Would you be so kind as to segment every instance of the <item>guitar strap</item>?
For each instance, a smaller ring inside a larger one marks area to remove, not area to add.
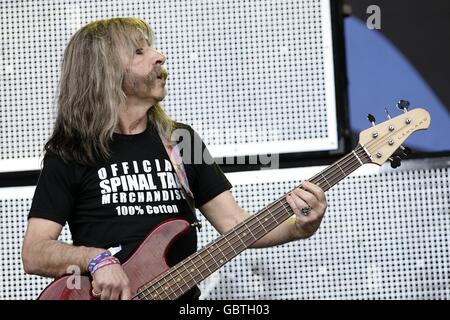
[[[190,208],[195,212],[194,195],[190,189],[188,180],[185,168],[182,159],[180,151],[178,144],[173,144],[169,143],[167,139],[160,133],[159,134],[162,142],[173,167],[174,167],[176,173],[179,181],[183,188],[184,194]]]

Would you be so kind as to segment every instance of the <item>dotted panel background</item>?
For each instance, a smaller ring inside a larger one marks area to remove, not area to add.
[[[450,223],[450,193],[449,168],[443,169],[402,171],[350,177],[341,182],[327,193],[329,208],[319,231],[311,238],[271,248],[247,250],[202,283],[202,299],[450,299],[450,272],[450,238],[448,230]],[[236,185],[233,192],[241,205],[250,212],[255,212],[277,198],[308,177],[299,177],[299,180],[267,184]],[[200,239],[202,246],[216,238],[217,234],[207,223]]]
[[[21,257],[22,244],[27,222],[27,216],[31,203],[32,195],[18,195],[17,199],[7,199],[0,200],[0,278],[0,299],[16,300],[17,299],[23,300],[36,299],[40,292],[50,283],[52,279],[29,275],[24,273]],[[59,239],[67,243],[71,243],[71,237],[67,225],[63,229]]]
[[[341,182],[327,193],[329,208],[319,231],[311,238],[271,248],[247,250],[201,283],[202,299],[450,299],[449,253],[450,239],[448,231],[450,223],[450,168],[386,172],[360,176],[352,176]],[[0,200],[0,248],[0,299],[34,299],[50,280],[24,274],[20,256],[21,245],[32,194],[18,194],[16,199]],[[250,212],[255,212],[307,177],[298,175],[298,179],[273,183],[237,185],[232,189],[239,203]],[[203,227],[199,236],[199,245],[204,246],[219,235],[203,220]],[[61,239],[67,242],[70,238],[65,227]]]
[[[248,143],[329,138],[325,86],[335,86],[324,76],[323,37],[321,15],[321,1],[314,0],[254,1],[212,0],[127,1],[123,0],[105,1],[41,1],[25,0],[21,1],[1,0],[0,5],[0,37],[1,41],[0,62],[0,133],[0,160],[38,157],[45,141],[50,134],[55,116],[55,95],[63,51],[72,34],[82,26],[94,20],[120,16],[143,17],[155,31],[157,39],[155,46],[167,55],[166,66],[169,72],[168,93],[165,103],[168,112],[176,119],[193,125],[209,145],[232,145],[236,143]]]

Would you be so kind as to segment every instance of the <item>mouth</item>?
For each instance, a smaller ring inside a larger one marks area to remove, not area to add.
[[[165,81],[167,77],[168,73],[167,75],[167,71],[162,68],[161,69],[157,76],[157,79],[159,79],[163,81]]]
[[[158,76],[157,79],[161,81],[164,86],[165,84],[165,80],[163,76]]]

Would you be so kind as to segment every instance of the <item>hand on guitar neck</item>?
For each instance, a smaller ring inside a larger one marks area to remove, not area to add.
[[[313,235],[319,227],[324,216],[327,206],[326,198],[323,190],[318,186],[308,181],[302,183],[301,188],[295,188],[286,198],[286,200],[291,207],[295,215],[293,219],[295,227],[294,237],[300,239],[304,239]]]

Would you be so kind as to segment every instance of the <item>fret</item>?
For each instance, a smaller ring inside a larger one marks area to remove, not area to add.
[[[161,294],[159,291],[160,290],[164,291],[163,288],[164,285],[162,284],[163,282],[167,285],[168,281],[164,276],[163,274],[162,274],[151,281],[144,286],[143,285],[144,290],[146,290],[150,291],[151,296],[155,299],[157,295],[160,299],[162,299]],[[143,294],[144,294],[142,290],[141,292]],[[152,295],[151,292],[154,292]],[[159,285],[157,284],[160,283]]]
[[[288,202],[281,202],[280,200],[280,202],[282,205],[284,212],[284,214],[282,218],[283,222],[285,220],[294,214],[293,210],[291,208],[287,203]],[[285,206],[288,205],[288,207]]]
[[[277,220],[274,216],[272,212],[269,208],[270,207],[267,207],[267,211],[268,211],[270,216],[274,222],[277,222]]]
[[[182,275],[183,271],[179,271],[178,273],[178,277],[182,279],[184,283],[184,285],[185,287],[189,285],[188,284]],[[181,264],[179,268],[179,269],[184,268],[185,271],[187,271],[184,265],[185,264]],[[188,271],[187,274],[189,275]],[[178,281],[178,278],[177,279]]]
[[[287,212],[288,216],[291,216],[293,212],[292,213],[292,209],[291,211],[289,206],[287,209],[283,201],[279,201],[282,205],[285,212],[286,214]]]
[[[244,246],[245,249],[247,246],[246,244],[242,239],[238,233],[239,230],[237,228],[234,232],[235,234],[239,239]]]
[[[336,163],[336,166],[340,169],[343,174],[343,178],[344,177],[347,175],[343,170],[341,166],[340,167],[339,163]]]
[[[190,276],[191,280],[195,282],[195,278],[193,277],[192,272],[191,273],[189,269],[188,271],[188,268],[187,263],[185,263],[182,265],[184,268],[184,269],[189,276]]]
[[[259,219],[255,219],[266,233],[268,232],[264,226],[264,223]]]
[[[158,283],[158,282],[162,282],[159,287],[159,288],[153,288],[153,291],[157,293],[160,299],[164,299],[163,295],[164,296],[168,296],[166,292],[164,290],[164,285],[166,285],[168,281],[164,278],[160,278],[162,279],[160,280],[154,284],[153,287],[155,287]]]
[[[331,186],[327,179],[326,178],[322,173],[321,175],[325,181],[328,185],[329,188],[331,188]]]
[[[198,282],[192,274],[193,274],[196,269],[199,274],[200,272],[195,263],[194,264],[191,258],[190,260],[185,263],[182,264],[173,271],[176,275],[176,279],[171,278],[176,281],[175,282],[175,283],[178,287],[178,294],[176,294],[173,298],[175,299],[179,297],[189,290],[191,287],[198,283]],[[193,282],[192,284],[185,280],[183,274],[185,270]],[[182,280],[185,284],[180,286],[181,285],[177,284]],[[189,264],[195,266],[195,270],[190,266],[187,265]],[[187,270],[189,266],[190,270]],[[184,269],[184,271],[182,270],[180,269]]]
[[[176,294],[172,287],[172,286],[169,285],[170,278],[169,280],[165,279],[166,280],[164,286],[162,287],[163,289],[163,293],[165,293],[167,297],[171,297],[170,296],[172,293],[176,298]],[[169,288],[172,292],[170,294],[168,290]],[[171,276],[170,272],[169,274],[168,272],[167,276]],[[174,278],[170,279],[173,280],[173,279]]]
[[[210,273],[212,273],[208,266],[203,259],[202,255],[200,253],[198,256],[202,262],[207,268]],[[203,275],[201,272],[202,276],[203,276]]]
[[[360,144],[361,149],[365,152],[365,156],[370,159],[372,159],[372,158],[369,152],[366,148],[365,146],[361,146]]]
[[[147,296],[150,296],[153,300],[157,298],[159,295],[158,291],[154,288],[154,285],[150,285],[148,284],[144,286],[142,290],[137,292],[137,295],[140,296],[142,295],[144,297],[139,299],[144,299],[148,300]]]
[[[161,301],[162,299],[162,298],[159,292],[157,291],[159,290],[153,290],[153,292],[155,292],[153,295],[154,298],[158,297]]]
[[[354,149],[352,152],[353,154],[360,163],[362,166],[363,164],[363,163],[356,153]]]
[[[180,290],[181,288],[178,284],[174,277],[173,273],[168,273],[168,276],[170,276],[170,279],[172,283],[178,287],[178,289],[173,289],[171,285],[170,288],[173,294],[174,294],[174,298],[178,297],[177,296],[177,294],[175,290]]]
[[[227,242],[229,246],[233,251],[233,252],[236,256],[238,254],[234,249],[234,248],[230,243],[227,236],[224,237],[224,238]]]
[[[171,274],[171,278],[174,284],[177,288],[174,290],[179,290],[183,291],[180,289],[182,289],[180,285],[179,286],[179,282],[180,278],[175,278],[175,274],[173,273],[169,273]],[[176,291],[173,292],[176,293]]]
[[[227,260],[228,262],[228,258],[223,252],[220,245],[219,244],[218,249],[224,258],[226,262]],[[222,260],[218,261],[222,264],[223,264]]]
[[[214,264],[219,265],[217,261],[214,256],[214,252],[209,251],[211,250],[214,251],[214,245],[216,244],[214,244],[210,246],[207,246],[205,250],[214,263]]]
[[[194,266],[197,272],[197,275],[198,273],[201,277],[203,276],[199,269],[198,269],[196,261],[193,261],[192,259],[191,264],[193,266]],[[193,271],[193,268],[191,268],[191,271]]]
[[[244,224],[244,225],[249,233],[253,238],[254,240],[258,240],[257,239],[251,230],[247,225],[248,224]]]
[[[142,297],[146,300],[150,300],[147,298],[148,293],[149,294],[151,293],[149,289],[147,287],[145,290],[147,293],[147,295],[142,295],[144,296]],[[142,294],[142,290],[141,293],[138,294]]]
[[[357,168],[363,163],[361,159],[354,150],[345,157],[331,165],[324,170],[313,177],[310,181],[318,185],[325,191],[329,190],[335,184],[347,176]],[[319,180],[323,180],[326,184],[326,186],[321,186]],[[345,167],[341,166],[346,163]]]
[[[278,226],[280,223],[280,218],[275,217],[272,211],[268,209],[267,209],[269,212],[270,217],[272,218],[272,223],[271,221],[270,226],[267,226],[271,229],[270,230],[274,229],[272,227],[273,222],[275,222],[275,226]],[[273,208],[272,209],[273,211]]]

